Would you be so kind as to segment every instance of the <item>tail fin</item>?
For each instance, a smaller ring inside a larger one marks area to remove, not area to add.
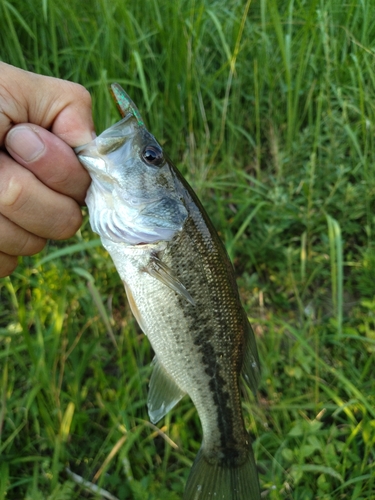
[[[218,464],[210,464],[205,458],[201,448],[194,462],[182,500],[261,500],[257,470],[252,449],[249,449],[248,459],[243,465],[231,467]]]

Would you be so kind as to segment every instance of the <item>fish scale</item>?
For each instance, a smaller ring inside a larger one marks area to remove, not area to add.
[[[192,400],[201,420],[203,436],[202,446],[195,460],[185,489],[184,500],[260,500],[260,490],[256,467],[249,436],[245,428],[242,412],[239,384],[241,374],[255,393],[259,379],[259,361],[253,332],[241,304],[232,265],[224,247],[196,195],[153,137],[147,130],[138,110],[120,86],[114,83],[112,90],[123,116],[122,121],[105,131],[91,143],[76,149],[79,158],[94,180],[89,189],[86,200],[89,210],[91,224],[101,237],[103,244],[110,254],[123,281],[130,305],[136,319],[149,340],[156,354],[149,389],[148,408],[151,421],[156,423],[187,393]]]

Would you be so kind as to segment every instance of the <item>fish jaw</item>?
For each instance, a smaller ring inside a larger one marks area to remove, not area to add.
[[[115,165],[122,162],[131,155],[130,146],[130,141],[137,133],[137,127],[133,116],[129,113],[123,119],[104,131],[92,141],[84,145],[75,148],[75,152],[83,165],[93,177],[98,176],[106,177],[113,180],[114,174],[116,171]],[[111,155],[110,153],[116,153]]]

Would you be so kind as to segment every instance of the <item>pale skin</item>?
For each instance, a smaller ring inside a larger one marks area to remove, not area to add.
[[[18,256],[32,255],[41,251],[49,239],[62,240],[73,236],[80,226],[82,219],[80,206],[84,203],[85,194],[90,183],[89,175],[80,164],[72,148],[90,142],[95,135],[92,114],[90,93],[83,87],[71,82],[27,72],[4,63],[0,62],[0,278],[11,274],[17,266]]]

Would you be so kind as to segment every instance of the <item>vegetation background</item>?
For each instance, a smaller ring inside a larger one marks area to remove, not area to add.
[[[243,400],[246,423],[252,437],[265,499],[375,499],[375,323],[374,143],[375,121],[375,0],[178,0],[92,0],[88,3],[75,0],[0,0],[0,58],[27,70],[80,82],[91,91],[98,133],[120,118],[106,88],[114,80],[123,85],[139,107],[151,131],[160,140],[199,195],[233,259],[242,299],[256,332],[263,372],[257,403],[249,395]],[[122,285],[112,263],[86,221],[76,237],[64,243],[51,242],[41,255],[23,259],[13,276],[0,281],[0,499],[53,500],[91,498],[150,500],[179,500],[188,472],[200,445],[201,431],[195,408],[187,397],[156,427],[149,423],[145,404],[152,352],[129,311]]]

